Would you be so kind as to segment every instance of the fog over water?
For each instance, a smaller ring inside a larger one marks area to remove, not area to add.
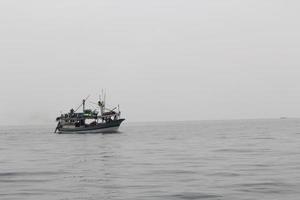
[[[179,0],[130,0],[126,1],[116,0],[105,1],[61,0],[44,1],[36,0],[21,1],[13,0],[1,0],[0,5],[0,73],[1,109],[0,124],[37,124],[52,123],[59,111],[67,111],[80,103],[81,99],[91,93],[96,99],[102,88],[106,88],[110,105],[120,104],[124,115],[129,121],[151,121],[246,118],[277,118],[281,116],[299,117],[300,87],[299,73],[300,27],[298,26],[300,5],[299,1],[269,0],[262,1],[254,0],[213,0],[201,1],[191,0],[187,1]]]

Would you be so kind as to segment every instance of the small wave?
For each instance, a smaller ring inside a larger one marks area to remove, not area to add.
[[[236,153],[248,153],[255,152],[258,150],[250,149],[231,149],[227,148],[229,149],[217,149],[212,151],[217,152],[221,152]]]
[[[268,193],[272,194],[277,193],[282,193],[282,191],[277,189],[272,189],[261,187],[263,188],[259,188],[243,189],[238,189],[238,191],[249,193],[254,193],[252,192],[261,193]]]
[[[198,172],[187,170],[173,170],[169,169],[171,170],[156,170],[152,173],[161,174],[195,174]]]
[[[24,196],[22,197],[26,196],[41,195],[41,193],[39,192],[17,192],[13,194],[9,193],[0,193],[0,196]]]
[[[240,174],[231,172],[218,172],[214,173],[208,174],[208,176],[214,176],[229,177],[233,177],[240,176]]]
[[[239,184],[239,186],[244,187],[255,187],[260,186],[258,187],[265,186],[279,187],[286,186],[284,187],[289,187],[290,185],[285,183],[279,182],[260,182],[256,183],[247,183]]]
[[[251,139],[258,140],[273,140],[276,138],[272,137],[256,137]]]
[[[32,183],[36,182],[39,183],[43,182],[47,182],[50,180],[40,179],[0,179],[0,183]]]
[[[218,199],[222,197],[221,195],[212,194],[204,193],[194,193],[188,192],[190,193],[184,193],[172,195],[170,195],[171,198],[184,199],[190,200],[203,199],[215,199],[219,198]]]
[[[53,175],[60,174],[63,172],[58,172],[46,171],[42,171],[40,172],[4,172],[0,173],[0,177],[7,177],[22,176],[33,176],[48,175]]]
[[[280,182],[260,182],[256,183],[249,183],[237,184],[236,186],[238,191],[245,192],[254,193],[252,192],[263,193],[280,193],[289,192],[290,190],[291,185],[289,184],[284,183]]]

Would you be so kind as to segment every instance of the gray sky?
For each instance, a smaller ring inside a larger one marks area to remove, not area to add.
[[[299,59],[300,41],[300,1],[284,0],[121,0],[25,0],[0,0],[0,75],[1,109],[0,124],[29,124],[52,123],[61,110],[66,111],[78,105],[82,98],[90,94],[96,99],[102,87],[107,89],[109,104],[120,104],[125,118],[131,121],[192,120],[250,118],[270,118],[283,116],[300,117],[300,63]]]

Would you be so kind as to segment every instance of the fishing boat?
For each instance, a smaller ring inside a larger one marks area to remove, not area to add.
[[[125,119],[121,118],[121,114],[119,105],[112,109],[107,108],[105,104],[106,104],[105,99],[106,94],[102,94],[103,98],[102,100],[100,95],[98,103],[90,102],[89,103],[95,104],[99,107],[93,110],[86,108],[87,101],[89,96],[82,100],[82,103],[74,111],[73,107],[68,113],[62,114],[55,119],[58,123],[56,127],[54,132],[59,134],[66,133],[110,133],[117,132],[121,124]],[[82,106],[82,112],[76,112],[81,108]]]

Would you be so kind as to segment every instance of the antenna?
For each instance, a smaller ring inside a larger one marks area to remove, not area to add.
[[[101,93],[101,95],[99,95],[99,99],[98,104],[100,108],[100,109],[101,114],[102,116],[105,111],[105,96],[102,88]],[[104,100],[101,100],[101,96],[103,99]]]
[[[79,108],[83,105],[84,108],[85,104],[84,106],[86,100],[91,96],[89,95],[84,99],[83,99],[82,103],[79,105],[75,111],[76,112],[77,112]]]
[[[104,109],[106,105],[106,90],[105,88],[104,95]]]
[[[83,108],[83,112],[85,112],[85,99],[83,99],[82,102]]]

